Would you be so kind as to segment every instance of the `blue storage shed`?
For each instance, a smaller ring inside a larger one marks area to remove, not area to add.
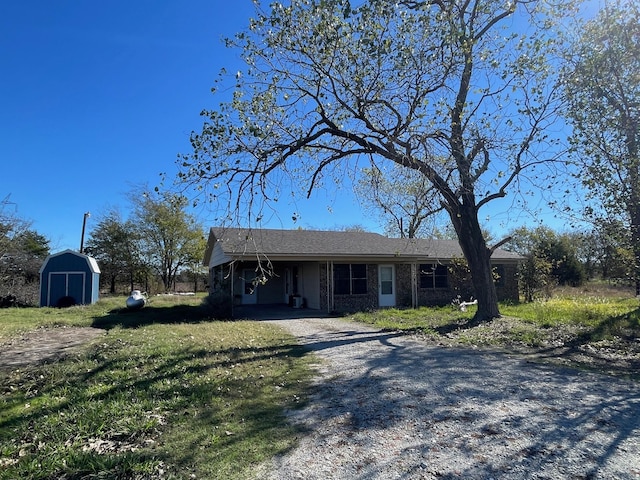
[[[77,304],[94,304],[99,298],[99,280],[100,270],[94,258],[71,250],[67,250],[60,253],[49,255],[40,270],[40,306],[62,307]]]

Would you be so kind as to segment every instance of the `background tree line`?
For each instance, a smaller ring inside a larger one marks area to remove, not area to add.
[[[205,235],[202,227],[194,216],[187,211],[188,201],[184,196],[175,193],[144,189],[136,189],[128,195],[131,208],[131,215],[125,219],[116,208],[107,211],[92,229],[84,251],[96,259],[101,269],[101,282],[110,293],[139,289],[148,292],[168,292],[175,290],[177,281],[189,282],[192,290],[202,290],[207,277],[202,265],[206,243]]]
[[[603,281],[620,286],[635,286],[634,248],[628,231],[622,224],[615,222],[607,225],[601,225],[590,230],[576,230],[568,232],[556,232],[543,226],[532,229],[524,227],[516,229],[511,233],[509,242],[505,243],[506,248],[522,255],[524,259],[520,266],[520,290],[523,300],[529,302],[537,298],[551,296],[554,287],[559,286],[579,287],[587,282]]]
[[[17,206],[10,201],[10,197],[8,194],[0,204],[0,307],[35,305],[39,302],[39,271],[42,264],[50,252],[50,240],[31,228],[31,223],[17,215]]]
[[[178,283],[187,284],[190,291],[204,290],[207,275],[202,263],[206,242],[203,229],[194,216],[188,213],[188,202],[185,197],[172,193],[137,189],[129,194],[130,214],[126,219],[115,207],[93,217],[98,219],[97,224],[88,227],[88,238],[84,245],[84,253],[95,258],[101,271],[101,289],[111,293],[124,293],[134,289],[140,289],[152,293],[173,291]],[[39,304],[39,271],[47,256],[52,253],[49,239],[31,228],[31,223],[19,217],[7,197],[0,207],[0,306],[35,306]]]
[[[205,288],[207,272],[201,264],[206,243],[203,230],[193,217],[186,212],[186,198],[171,194],[139,193],[130,196],[134,205],[131,216],[125,220],[117,209],[112,209],[100,216],[96,225],[90,231],[85,252],[97,259],[101,272],[101,288],[113,294],[139,289],[153,292],[174,290],[176,282],[189,284],[190,289],[197,291]],[[516,228],[508,234],[510,239],[503,247],[523,256],[519,279],[522,298],[527,301],[550,296],[555,286],[580,286],[589,281],[603,281],[614,285],[631,286],[635,281],[633,241],[627,227],[619,221],[611,221],[590,229],[557,232],[545,226]],[[28,222],[6,211],[6,203],[0,217],[0,298],[3,306],[37,305],[39,297],[39,270],[50,251],[49,240],[31,228]],[[438,238],[450,238],[456,235],[451,231],[434,229],[429,234]],[[468,266],[456,265],[468,281]],[[390,228],[387,233],[393,235],[394,231]],[[401,222],[397,222],[395,227],[400,228]]]

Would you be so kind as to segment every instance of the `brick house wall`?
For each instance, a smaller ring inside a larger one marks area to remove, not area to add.
[[[396,303],[398,307],[404,307],[408,308],[412,307],[412,272],[411,264],[399,264],[395,266],[396,278]]]
[[[343,295],[333,294],[333,310],[337,312],[350,312],[371,310],[378,308],[378,264],[367,264],[367,293],[356,295]],[[449,305],[459,295],[465,300],[470,300],[471,295],[467,291],[458,289],[449,282],[447,288],[419,288],[419,273],[416,273],[417,289],[417,306]],[[396,305],[401,308],[410,308],[412,304],[413,281],[411,264],[395,264]],[[501,279],[497,283],[496,288],[499,301],[511,300],[518,301],[517,265],[502,265],[501,270]],[[326,310],[328,304],[327,285],[327,268],[320,268],[320,284],[321,294],[320,299],[321,309]]]
[[[367,293],[363,294],[347,295],[333,294],[333,310],[337,312],[352,312],[372,310],[378,308],[378,264],[367,264]],[[320,268],[320,279],[321,297],[320,299],[321,309],[327,310],[327,288],[328,284],[327,279],[327,268]]]
[[[413,292],[417,293],[416,302],[418,306],[448,305],[461,294],[461,300],[471,300],[470,295],[464,291],[457,289],[449,282],[446,288],[420,288],[419,267],[415,267],[415,279],[412,274],[413,265],[409,263],[395,265],[395,278],[396,306],[403,308],[411,308],[413,304]],[[378,286],[379,264],[367,264],[366,268],[367,280],[367,290],[366,294],[342,295],[328,292],[329,285],[333,285],[333,281],[327,282],[327,263],[319,263],[319,308],[324,311],[328,310],[329,301],[333,300],[333,311],[344,313],[377,309],[379,304],[378,293]],[[497,294],[500,301],[510,300],[517,301],[519,297],[517,273],[517,265],[501,265],[501,279],[496,283]],[[216,298],[230,294],[230,279],[221,282],[222,275],[219,268],[210,269],[210,283],[212,296]],[[234,302],[239,303],[239,297]],[[237,293],[240,287],[236,286]]]
[[[498,299],[500,301],[508,301],[519,302],[519,286],[518,269],[517,265],[508,264],[503,266],[504,281],[498,281],[496,287]]]

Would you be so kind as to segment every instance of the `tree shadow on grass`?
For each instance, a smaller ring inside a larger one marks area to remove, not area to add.
[[[631,312],[606,318],[591,328],[589,328],[566,340],[562,344],[540,349],[533,353],[536,358],[550,361],[584,369],[598,371],[634,379],[640,379],[640,308]]]
[[[445,336],[452,333],[463,330],[468,330],[483,324],[474,321],[470,318],[464,317],[460,317],[452,320],[444,325],[433,327],[431,328],[439,335],[443,335]]]
[[[463,317],[459,317],[457,318],[448,320],[447,323],[440,325],[435,325],[419,326],[408,328],[402,328],[401,331],[406,334],[412,334],[433,333],[439,336],[447,336],[455,333],[459,333],[462,331],[469,330],[482,325],[482,323],[474,323],[471,318]],[[397,331],[397,328],[385,328],[381,330],[392,331]]]
[[[64,375],[70,369],[61,362],[49,367],[51,376],[38,373],[45,367],[37,366],[27,378],[12,379],[18,386],[27,383],[33,408],[22,409],[26,396],[17,388],[8,388],[4,404],[8,413],[0,421],[0,448],[6,439],[1,432],[37,430],[41,439],[60,442],[59,436],[69,435],[67,449],[50,455],[43,471],[52,472],[50,478],[88,478],[102,471],[110,478],[134,478],[136,468],[155,469],[149,478],[161,478],[158,468],[174,471],[229,468],[238,450],[270,457],[291,444],[293,436],[284,419],[283,403],[296,408],[291,399],[298,398],[305,377],[294,365],[308,351],[297,344],[234,346],[212,350],[197,343],[163,353],[126,346],[117,336],[86,353],[87,358],[94,361],[93,367],[73,375]],[[7,478],[26,478],[30,475],[29,464],[43,459],[44,452],[31,441],[19,453],[13,452]],[[275,361],[283,365],[268,375],[256,375],[248,379],[247,372],[263,373],[261,366]],[[36,401],[40,398],[60,398],[59,402],[48,404]],[[183,436],[171,435],[173,427],[189,433]],[[166,323],[172,320],[183,321],[184,316],[160,318]],[[51,428],[47,417],[59,424]],[[231,460],[220,461],[220,456],[229,456]],[[140,322],[146,317],[130,316]],[[146,419],[148,425],[133,418]],[[245,366],[250,369],[236,375]],[[211,478],[226,478],[226,474]],[[229,403],[236,407],[229,411]]]
[[[640,336],[640,307],[634,310],[625,314],[609,317],[598,324],[594,330],[584,337],[588,341],[596,341],[610,337],[618,337],[627,340],[637,340]]]
[[[542,325],[535,322],[525,322],[524,334],[530,334],[530,338],[525,338],[518,325],[493,327],[492,322],[478,323],[462,316],[449,319],[445,324],[403,329],[404,333],[425,334],[445,343],[460,344],[459,339],[477,337],[480,345],[489,334],[504,337],[497,342],[499,351],[523,354],[535,361],[542,361],[636,379],[640,379],[640,308],[630,312],[602,319],[586,318],[579,320],[579,324]],[[494,348],[487,344],[489,350]],[[391,332],[396,329],[386,329]]]
[[[125,308],[113,309],[106,315],[94,318],[92,323],[92,327],[108,330],[118,327],[135,329],[149,324],[188,323],[198,323],[212,320],[208,306],[204,303],[200,305],[185,305],[163,306],[158,307],[150,306],[135,310]]]

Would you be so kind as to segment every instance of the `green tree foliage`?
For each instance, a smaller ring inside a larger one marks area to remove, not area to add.
[[[134,285],[144,273],[144,267],[141,261],[141,242],[140,233],[134,224],[129,221],[124,221],[118,211],[111,210],[102,218],[91,232],[85,248],[86,253],[94,257],[100,266],[101,270],[101,279],[108,282],[110,293],[116,293],[116,287],[118,282],[126,279],[130,286],[130,290],[134,290]]]
[[[558,235],[550,230],[542,228],[538,228],[538,241],[535,250],[536,255],[540,258],[547,259],[551,264],[551,274],[556,280],[559,285],[568,286],[579,286],[583,284],[585,276],[582,264],[578,261],[576,245],[572,241],[571,236],[563,235]]]
[[[202,262],[205,244],[203,230],[194,217],[187,212],[188,201],[184,196],[168,192],[144,192],[140,195],[135,195],[131,197],[134,203],[133,223],[139,236],[142,254],[147,263],[162,280],[165,291],[170,291],[180,270]]]
[[[530,302],[541,295],[548,296],[550,293],[550,289],[555,283],[551,276],[552,265],[549,259],[542,257],[538,248],[538,237],[535,230],[531,230],[525,227],[522,227],[512,232],[510,236],[510,240],[507,245],[508,249],[521,255],[526,259],[519,265],[519,288],[526,302]]]
[[[594,231],[595,237],[600,248],[601,253],[599,261],[600,271],[602,278],[606,280],[619,281],[635,283],[637,280],[635,268],[635,262],[634,245],[631,233],[625,224],[619,221],[602,221]]]
[[[301,185],[308,196],[318,184],[342,178],[348,160],[388,161],[419,172],[438,193],[439,201],[448,214],[470,268],[475,296],[478,300],[477,322],[500,316],[490,262],[491,250],[482,234],[478,216],[479,209],[517,187],[523,171],[536,167],[539,173],[553,157],[548,130],[557,115],[555,72],[546,59],[554,51],[553,20],[545,11],[545,2],[482,0],[409,1],[367,0],[354,5],[347,0],[295,0],[286,4],[275,2],[265,12],[256,1],[257,12],[248,29],[228,41],[246,62],[246,69],[236,73],[233,86],[221,84],[219,90],[233,99],[223,99],[218,109],[202,112],[206,119],[201,132],[192,134],[193,154],[181,158],[180,180],[200,187],[208,197],[230,211],[249,213],[249,217],[259,221],[262,209],[252,209],[262,200],[276,201],[291,192],[289,185]]]
[[[15,264],[16,271],[23,279],[27,283],[37,283],[39,280],[39,271],[44,261],[50,252],[50,242],[48,238],[34,230],[29,229],[18,234],[13,239],[13,257]]]
[[[49,245],[50,241],[43,235],[34,230],[27,230],[20,233],[14,238],[14,243],[19,250],[39,258],[45,259],[49,255],[50,249]]]
[[[572,234],[558,234],[549,228],[541,226],[534,229],[523,227],[512,232],[508,245],[509,249],[524,256],[525,260],[521,266],[520,275],[521,289],[526,301],[531,301],[541,293],[548,294],[552,286],[559,285],[580,286],[586,278],[583,265],[580,261],[578,255],[580,245]]]
[[[547,259],[539,257],[537,252],[531,252],[525,255],[525,259],[520,265],[519,270],[520,288],[525,302],[531,302],[540,296],[547,297],[551,296],[551,289],[555,284],[552,279],[551,273],[552,265]]]
[[[31,228],[31,223],[13,213],[7,197],[0,205],[0,304],[5,305],[34,305],[38,303],[39,271],[44,261],[50,252],[50,240]]]
[[[568,103],[567,116],[573,128],[573,145],[579,176],[588,190],[591,197],[597,199],[608,218],[622,218],[630,234],[634,252],[634,275],[637,293],[640,293],[640,4],[632,1],[608,2],[595,18],[582,26],[580,36],[572,46],[564,73],[564,85]]]
[[[582,265],[587,280],[592,280],[598,277],[599,273],[599,268],[603,252],[603,247],[600,243],[601,239],[595,231],[577,231],[568,235],[571,237],[571,242],[575,245],[577,258]]]
[[[128,194],[132,212],[128,219],[123,219],[121,214],[116,210],[111,210],[104,214],[95,227],[90,231],[85,251],[96,259],[101,269],[101,280],[108,283],[110,291],[114,294],[121,282],[127,282],[130,289],[140,288],[149,291],[154,287],[154,280],[161,279],[163,291],[168,291],[173,288],[178,275],[185,274],[198,290],[198,279],[202,276],[202,262],[206,245],[202,228],[193,216],[187,212],[187,201],[183,196],[168,192],[153,191],[149,192],[147,188],[136,188]]]
[[[201,282],[203,285],[208,276],[208,267],[203,264],[203,257],[208,243],[203,231],[199,238],[195,239],[194,250],[187,258],[184,269],[183,274],[190,278],[193,283],[195,292],[200,290]]]
[[[582,264],[589,279],[601,279],[616,283],[635,284],[634,267],[634,255],[630,232],[627,225],[618,220],[608,220],[603,219],[589,232],[579,232],[573,236],[578,252],[578,257]]]

